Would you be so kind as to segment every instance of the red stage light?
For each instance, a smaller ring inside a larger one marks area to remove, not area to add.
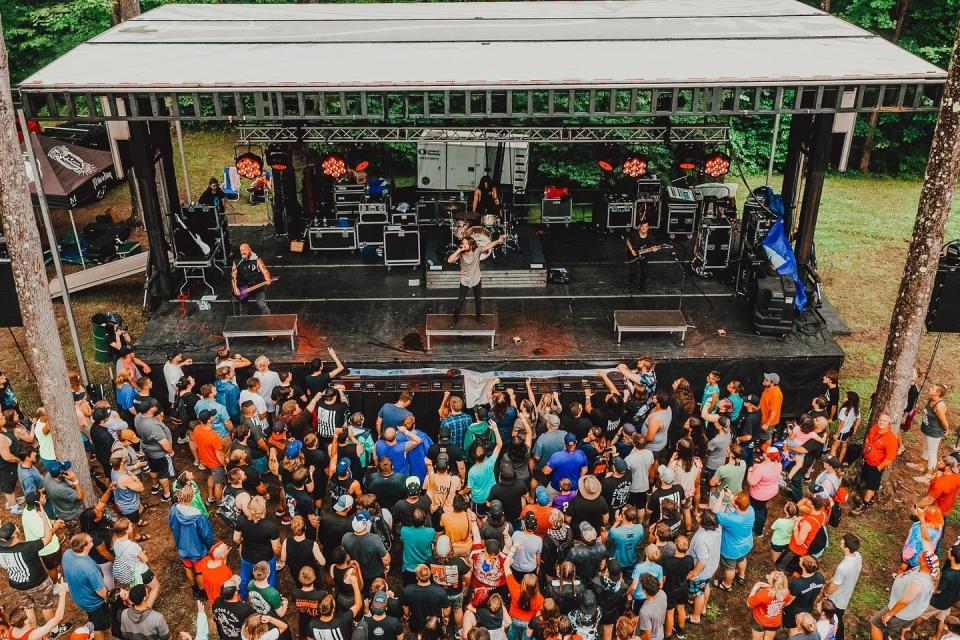
[[[330,156],[322,162],[321,166],[324,174],[335,178],[339,178],[346,173],[347,169],[345,162],[341,159],[334,156]]]
[[[260,156],[251,152],[247,152],[237,156],[235,164],[239,175],[244,178],[252,180],[260,176],[263,172],[263,158]]]
[[[623,161],[622,169],[624,174],[632,178],[636,178],[647,174],[647,159],[640,157],[631,157]]]
[[[707,157],[704,163],[704,172],[707,176],[714,177],[719,177],[728,173],[730,168],[730,158],[725,153],[717,152]]]
[[[280,163],[276,163],[276,164],[271,165],[271,169],[275,171],[284,171],[288,169],[288,165]]]
[[[604,171],[608,172],[613,171],[613,165],[609,162],[605,160],[598,161],[598,166]]]
[[[355,171],[360,172],[364,171],[368,168],[370,164],[369,161],[364,160],[359,163],[355,166]]]

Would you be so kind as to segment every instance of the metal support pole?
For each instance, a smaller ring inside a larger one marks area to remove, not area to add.
[[[781,121],[781,114],[777,113],[775,116],[770,152],[768,161],[766,181],[766,186],[770,186],[772,180],[776,150],[778,142],[778,138]]]
[[[178,143],[180,160],[181,162],[184,179],[184,184],[186,196],[186,201],[189,203],[193,201],[192,199],[190,183],[188,169],[185,156],[184,146],[181,122],[178,119],[175,123],[176,134]]]
[[[72,209],[68,209],[68,214],[70,221],[78,252],[79,257],[81,262],[81,266],[85,269],[85,259],[83,255],[79,237],[75,223],[75,220],[73,214]]]
[[[18,112],[19,122],[24,138],[27,142],[25,146],[32,169],[36,191],[55,269],[61,288],[61,297],[64,304],[68,325],[81,379],[85,386],[89,382],[81,346],[78,335],[69,292],[60,257],[52,225],[47,201],[42,185],[40,170],[33,148],[33,134],[26,129],[26,120],[22,107]]]

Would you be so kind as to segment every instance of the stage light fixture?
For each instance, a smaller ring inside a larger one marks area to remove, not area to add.
[[[328,156],[321,164],[322,169],[324,174],[336,178],[343,176],[346,173],[347,169],[345,161],[335,156]]]
[[[642,157],[637,157],[635,156],[625,159],[622,165],[622,169],[624,174],[632,178],[636,178],[646,175],[647,171],[647,160]]]
[[[354,169],[355,171],[360,172],[364,171],[368,168],[370,164],[369,161],[363,160],[356,165]]]
[[[597,164],[602,171],[609,172],[613,171],[613,164],[606,160],[599,160]]]
[[[722,152],[716,152],[706,157],[704,164],[704,173],[708,176],[716,178],[728,174],[730,167],[730,157]]]
[[[264,162],[261,156],[252,152],[248,151],[236,157],[235,165],[239,175],[243,178],[252,180],[260,176],[263,172]]]

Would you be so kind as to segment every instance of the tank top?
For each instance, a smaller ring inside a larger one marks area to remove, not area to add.
[[[347,478],[343,479],[336,475],[330,479],[328,486],[330,490],[331,497],[333,502],[336,502],[340,497],[349,493],[349,489],[354,481],[353,477],[348,476]]]
[[[27,640],[30,634],[33,630],[33,628],[27,628],[26,631],[18,635],[14,633],[11,628],[9,635],[11,640]]]
[[[919,572],[913,573],[908,573],[897,577],[892,584],[889,603],[894,603],[901,599],[909,584],[915,580],[919,580],[921,584],[920,593],[905,607],[898,612],[896,617],[902,620],[911,621],[916,619],[927,609],[934,587],[930,574]]]
[[[668,431],[671,421],[672,413],[669,407],[668,408],[653,412],[649,415],[644,423],[642,432],[645,434],[647,430],[647,426],[651,418],[659,418],[661,425],[653,440],[646,445],[647,449],[655,453],[659,452],[666,447],[668,439]]]
[[[478,215],[482,215],[490,213],[496,213],[496,204],[493,197],[493,190],[483,190],[478,188],[480,196],[478,201],[477,210]]]
[[[56,459],[56,454],[54,448],[52,429],[50,433],[43,433],[44,422],[37,422],[35,431],[34,431],[37,442],[38,442],[40,459],[52,460]]]
[[[921,432],[928,437],[937,438],[942,438],[945,434],[945,430],[940,420],[935,411],[936,406],[943,402],[943,399],[940,399],[932,405],[928,404],[925,410],[925,416],[921,426]]]
[[[335,587],[335,595],[338,608],[343,607],[348,610],[353,604],[354,599],[352,586],[346,583],[344,579],[346,573],[350,567],[341,568],[333,564],[331,568],[333,579],[333,583]]]
[[[310,566],[320,576],[321,570],[313,555],[313,546],[316,542],[308,537],[299,542],[291,536],[286,539],[284,543],[286,547],[286,562],[295,580],[304,566]]]
[[[134,513],[139,510],[140,504],[140,497],[138,493],[120,486],[119,482],[121,479],[130,475],[129,473],[111,470],[111,481],[117,485],[113,492],[113,497],[118,510],[123,515],[128,515]]]
[[[21,451],[21,443],[14,433],[13,427],[9,429],[5,429],[1,432],[10,440],[9,450],[12,455],[18,458],[22,458]],[[0,468],[9,467],[15,467],[19,464],[18,462],[14,463],[9,462],[0,458]]]
[[[251,255],[251,259],[239,259],[236,264],[237,270],[237,281],[239,285],[248,286],[260,283],[264,280],[263,275],[257,264],[257,258]]]

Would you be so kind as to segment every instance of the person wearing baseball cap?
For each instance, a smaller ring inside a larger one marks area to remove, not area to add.
[[[466,476],[466,471],[463,452],[462,448],[452,442],[452,430],[446,426],[441,426],[439,430],[438,441],[433,443],[428,449],[427,454],[427,459],[431,461],[436,469],[440,455],[446,455],[448,467],[451,471],[459,476],[462,481]]]
[[[587,474],[588,460],[584,452],[576,448],[577,442],[576,435],[566,432],[563,439],[564,446],[563,450],[557,452],[552,455],[542,470],[543,474],[550,478],[550,487],[559,494],[560,488],[560,481],[565,478],[570,480],[574,491],[578,489],[580,478]]]
[[[404,526],[411,526],[415,523],[413,517],[415,510],[420,509],[429,515],[431,502],[429,497],[424,493],[419,478],[415,476],[410,476],[405,479],[404,484],[406,491],[406,496],[390,507],[390,512],[393,517],[393,525],[395,532],[399,533]]]
[[[356,502],[351,494],[347,493],[339,496],[333,503],[331,513],[325,513],[320,520],[318,539],[323,549],[324,557],[329,559],[341,542],[345,534],[352,532],[353,508]]]
[[[960,453],[950,453],[940,458],[937,464],[934,477],[930,479],[926,494],[917,503],[917,507],[926,507],[932,505],[938,507],[943,514],[948,514],[952,511],[957,499],[958,492],[960,492]]]
[[[459,630],[463,625],[463,597],[468,585],[466,579],[470,572],[470,568],[462,557],[454,555],[451,540],[447,535],[441,534],[435,541],[433,555],[425,562],[431,569],[442,567],[444,572],[440,575],[435,571],[433,575],[434,582],[444,588],[454,619],[455,625]]]
[[[743,460],[749,465],[753,465],[754,452],[762,438],[764,431],[762,427],[762,416],[759,410],[759,397],[755,394],[748,394],[744,399],[737,439],[743,449],[742,456]]]
[[[351,522],[352,531],[344,535],[342,539],[342,545],[354,560],[358,562],[365,589],[378,577],[384,577],[388,572],[391,562],[391,556],[378,535],[371,532],[372,522],[372,516],[367,510],[361,510],[353,518]]]
[[[44,477],[44,486],[48,500],[57,518],[67,522],[75,520],[84,509],[84,491],[75,473],[70,470],[74,467],[70,461],[60,461],[54,460],[47,467],[47,473]]]
[[[763,391],[760,398],[758,407],[761,415],[761,426],[764,431],[768,431],[777,428],[781,420],[781,414],[783,402],[783,393],[779,386],[780,382],[780,376],[775,373],[764,373],[763,386]]]
[[[351,460],[345,457],[339,459],[337,463],[335,473],[328,483],[332,499],[336,501],[340,497],[344,495],[348,495],[357,500],[362,496],[362,488],[359,481],[353,477],[351,466]]]
[[[668,499],[680,506],[684,498],[684,489],[677,481],[676,473],[673,469],[661,464],[657,469],[657,474],[658,482],[656,487],[651,491],[647,505],[647,508],[650,514],[650,522],[655,523],[659,521],[661,517],[661,506],[663,501]]]

